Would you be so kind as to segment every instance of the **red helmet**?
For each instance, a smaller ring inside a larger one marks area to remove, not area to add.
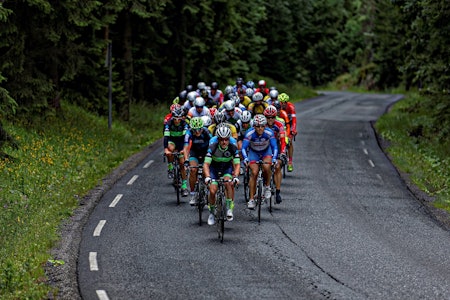
[[[213,107],[209,108],[209,109],[211,117],[215,117],[214,116],[217,111],[217,108]]]
[[[277,110],[274,105],[270,105],[266,107],[263,113],[264,113],[264,116],[269,117],[273,117],[277,116]]]
[[[177,103],[176,104],[172,104],[170,107],[170,111],[171,113],[174,109],[178,108],[181,108],[181,105]]]

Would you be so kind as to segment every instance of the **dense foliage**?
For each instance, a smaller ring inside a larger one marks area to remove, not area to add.
[[[269,1],[204,0],[184,1],[162,0],[153,1],[131,0],[87,1],[8,0],[0,2],[0,110],[4,117],[18,112],[41,112],[60,107],[60,98],[68,99],[98,114],[105,114],[107,103],[108,72],[105,66],[105,54],[108,43],[112,43],[113,55],[113,95],[116,111],[126,121],[129,117],[129,103],[134,102],[166,102],[173,98],[189,83],[218,81],[223,86],[238,75],[256,80],[250,76],[268,76],[282,82],[294,81],[313,86],[323,85],[339,76],[343,86],[357,84],[372,89],[384,89],[401,85],[418,86],[439,94],[448,89],[449,76],[450,2],[443,0],[391,0],[307,0]],[[449,108],[444,101],[442,109],[448,115]]]

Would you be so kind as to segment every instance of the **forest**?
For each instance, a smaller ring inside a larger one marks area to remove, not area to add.
[[[162,0],[145,1],[141,0],[78,1],[72,0],[2,0],[0,4],[0,117],[9,119],[28,114],[39,114],[58,111],[64,99],[100,115],[106,114],[108,99],[108,69],[105,65],[108,44],[112,50],[112,82],[115,111],[126,122],[129,118],[130,104],[135,102],[168,103],[188,84],[195,84],[199,81],[218,81],[222,88],[237,76],[252,79],[266,76],[283,83],[298,83],[315,88],[334,80],[340,87],[359,86],[369,90],[382,91],[397,87],[417,88],[429,94],[431,108],[441,121],[448,125],[450,112],[448,97],[450,70],[450,2],[445,0],[288,0],[284,1],[268,0],[198,0],[184,1]]]

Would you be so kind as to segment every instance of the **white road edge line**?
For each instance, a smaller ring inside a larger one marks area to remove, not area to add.
[[[150,161],[146,163],[143,167],[145,169],[149,167],[154,161],[155,160],[150,160]]]
[[[100,236],[102,230],[106,222],[106,220],[100,220],[94,231],[93,236]]]
[[[371,167],[375,167],[375,165],[372,161],[372,160],[369,159],[368,161],[371,166]]]
[[[121,199],[123,195],[124,194],[117,194],[116,196],[109,206],[110,207],[115,207],[117,204]]]
[[[137,175],[135,175],[128,181],[127,185],[131,185],[137,180],[139,176]]]
[[[105,290],[96,290],[97,295],[99,299],[100,300],[109,300],[109,299]]]
[[[89,252],[89,257],[90,271],[97,271],[99,270],[97,262],[97,252]]]

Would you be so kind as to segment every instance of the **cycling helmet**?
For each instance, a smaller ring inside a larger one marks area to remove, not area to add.
[[[205,82],[198,82],[197,87],[199,90],[203,90],[206,89],[206,85]]]
[[[269,93],[270,98],[274,99],[278,99],[277,98],[279,94],[279,93],[275,88],[273,91],[272,89]]]
[[[255,87],[255,83],[252,81],[248,81],[246,84],[247,87],[253,89]]]
[[[193,91],[193,86],[189,84],[189,85],[186,86],[186,92],[188,93],[192,91]]]
[[[261,89],[261,87],[264,88],[266,87],[266,83],[265,80],[259,80],[258,85]]]
[[[226,119],[226,118],[225,114],[221,111],[217,111],[215,115],[214,116],[214,122],[217,124],[219,124],[225,121]]]
[[[262,101],[263,99],[263,94],[259,92],[257,92],[253,94],[252,99],[254,102],[258,101]]]
[[[258,114],[254,116],[253,121],[253,125],[256,126],[265,126],[267,124],[267,120],[265,116],[261,114]]]
[[[187,100],[190,102],[194,102],[198,94],[196,93],[198,92],[192,91],[188,93],[187,96]]]
[[[217,109],[218,108],[213,107],[209,108],[209,109],[211,117],[214,117],[215,113],[216,115]]]
[[[254,89],[252,88],[247,88],[246,91],[246,96],[248,96],[249,98],[253,98],[252,97],[254,93]]]
[[[200,93],[203,98],[204,98],[208,97],[209,93],[207,89],[202,89]]]
[[[274,100],[272,105],[277,109],[277,112],[279,112],[281,108],[281,105],[279,101],[278,100]]]
[[[172,104],[170,107],[170,111],[171,113],[174,109],[178,108],[181,108],[181,105],[177,103],[176,104]]]
[[[175,107],[172,111],[172,117],[179,118],[180,118],[184,115],[184,111],[180,105],[179,107]]]
[[[278,98],[279,101],[282,102],[288,102],[289,100],[289,96],[285,93],[281,93]]]
[[[250,121],[252,117],[251,113],[247,110],[246,110],[242,112],[241,118],[240,118],[243,123],[245,123],[250,122]]]
[[[195,117],[190,120],[190,127],[193,129],[200,129],[204,126],[203,121],[201,117]]]
[[[270,86],[272,87],[269,87],[269,91],[276,90],[278,89],[274,86]]]
[[[211,89],[218,89],[218,83],[216,82],[212,82],[211,85]]]
[[[270,105],[266,107],[264,111],[264,116],[269,117],[275,117],[277,114],[277,110],[274,105]]]
[[[196,97],[194,101],[194,106],[197,107],[204,107],[205,105],[205,100],[201,97]]]
[[[227,85],[225,88],[224,92],[225,94],[229,94],[233,92],[233,87],[231,85]]]
[[[233,111],[235,108],[235,102],[233,98],[234,98],[234,97],[230,100],[225,101],[223,106],[226,111]]]
[[[229,138],[231,135],[231,131],[229,127],[223,124],[224,125],[221,125],[217,126],[216,131],[216,136],[218,136],[220,138]]]
[[[231,99],[227,101],[233,101],[235,104],[235,106],[239,106],[240,102],[240,98],[238,96],[234,95],[229,98]]]
[[[243,79],[240,77],[239,76],[236,80],[236,85],[242,85],[243,83]]]
[[[209,127],[212,123],[212,118],[210,116],[206,115],[202,116],[201,118],[203,122],[203,124],[205,127]]]
[[[179,99],[185,101],[187,97],[187,92],[188,91],[184,90],[180,92],[179,95]]]

